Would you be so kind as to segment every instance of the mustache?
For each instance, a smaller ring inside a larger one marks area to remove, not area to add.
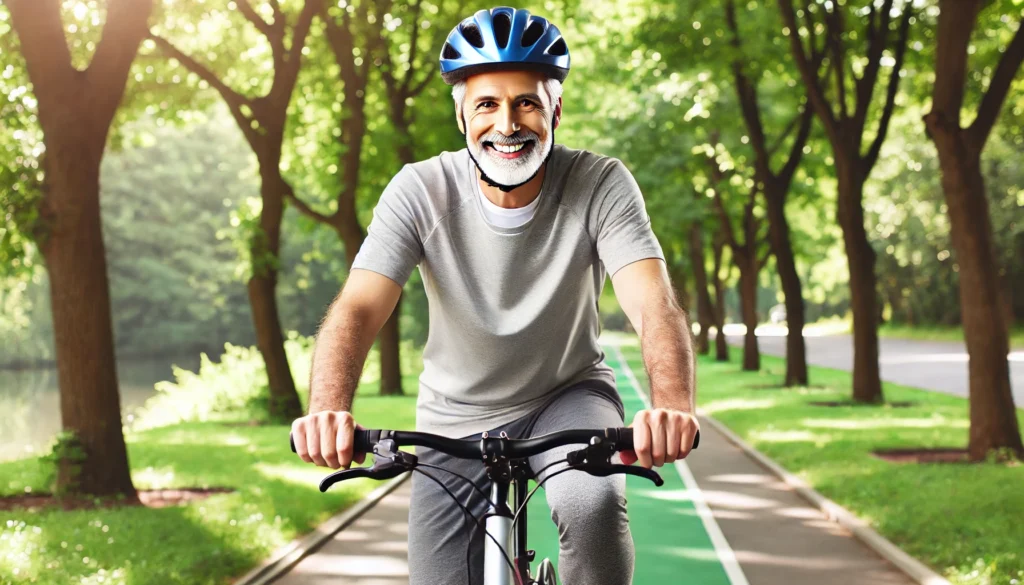
[[[510,136],[506,136],[499,133],[493,133],[483,136],[479,141],[480,144],[485,145],[488,143],[506,146],[513,146],[532,141],[539,141],[539,136],[535,133],[531,131],[520,131]]]

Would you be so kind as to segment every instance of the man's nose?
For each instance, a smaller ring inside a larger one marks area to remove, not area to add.
[[[496,126],[496,130],[506,136],[511,136],[520,130],[520,125],[518,121],[518,115],[514,107],[505,104],[500,110],[499,117]]]

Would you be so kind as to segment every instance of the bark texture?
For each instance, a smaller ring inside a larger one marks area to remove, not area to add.
[[[977,0],[941,0],[940,6],[936,68],[932,110],[924,118],[928,134],[937,147],[942,175],[942,184],[950,218],[952,242],[959,268],[962,323],[969,356],[970,412],[969,454],[973,461],[983,460],[992,450],[1009,449],[1024,458],[1024,452],[1010,383],[1008,360],[1009,344],[991,223],[980,158],[985,143],[998,114],[1012,80],[1024,59],[1024,28],[1018,23],[1017,33],[1002,56],[979,107],[978,114],[970,127],[961,128],[960,118],[971,33],[983,3]]]
[[[144,37],[152,5],[151,0],[111,0],[102,36],[88,68],[80,72],[73,67],[60,15],[60,4],[55,0],[10,0],[6,1],[38,103],[38,115],[46,147],[40,221],[34,232],[48,269],[63,430],[73,436],[59,452],[56,492],[60,493],[136,497],[123,436],[108,279],[100,211],[100,167],[110,126],[124,93],[131,64]]]

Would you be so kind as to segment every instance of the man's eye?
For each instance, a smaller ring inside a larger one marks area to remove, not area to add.
[[[493,106],[494,102],[490,101],[486,101],[478,104],[477,109],[481,108],[482,107],[486,107],[488,108]]]
[[[523,99],[519,104],[523,105],[528,108],[536,107],[536,104],[530,100],[526,99]]]

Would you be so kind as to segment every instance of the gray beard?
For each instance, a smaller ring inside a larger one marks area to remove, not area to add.
[[[553,146],[553,132],[549,132],[548,137],[543,143],[537,140],[533,140],[533,145],[525,155],[516,159],[506,159],[493,155],[491,151],[482,146],[483,139],[479,144],[471,141],[467,135],[467,147],[482,173],[488,177],[494,182],[503,185],[518,185],[526,182],[535,176],[546,160]]]

